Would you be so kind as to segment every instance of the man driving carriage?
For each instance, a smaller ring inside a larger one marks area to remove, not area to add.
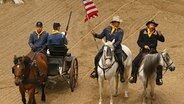
[[[140,52],[139,53],[135,58],[132,63],[132,71],[131,76],[129,82],[132,83],[136,83],[137,79],[137,77],[139,65],[140,64],[142,60],[144,55],[148,53],[154,54],[152,53],[158,53],[156,47],[157,49],[157,40],[163,42],[165,41],[165,39],[161,32],[156,30],[156,28],[158,25],[159,24],[153,21],[155,20],[151,20],[146,23],[147,28],[141,30],[139,36],[137,43],[140,48]],[[162,77],[162,66],[158,66],[157,69],[157,74],[156,83],[157,85],[161,85],[163,84]]]
[[[39,20],[36,24],[36,30],[31,33],[29,38],[29,42],[28,43],[31,48],[32,51],[34,52],[42,50],[46,45],[47,41],[48,33],[47,32],[43,30],[43,23],[40,21]]]
[[[119,69],[118,67],[120,74],[120,80],[121,82],[125,82],[124,75],[123,77],[124,73],[124,67],[123,62],[125,59],[124,60],[122,59],[123,55],[126,57],[126,55],[122,50],[121,43],[123,38],[124,32],[119,26],[122,21],[119,16],[114,16],[110,24],[110,26],[107,26],[103,31],[101,34],[98,34],[93,31],[92,30],[92,35],[96,38],[97,38],[101,39],[105,37],[106,41],[113,41],[111,40],[115,39],[114,48],[115,46],[115,54],[117,59],[118,65],[119,63]],[[95,78],[97,78],[97,69],[98,63],[102,55],[103,51],[103,47],[102,47],[97,54],[95,58],[95,66],[94,70],[91,74],[90,77]]]

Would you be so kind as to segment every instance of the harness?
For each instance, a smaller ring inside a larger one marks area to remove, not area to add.
[[[40,83],[39,79],[41,75],[40,74],[39,68],[37,67],[35,58],[39,52],[40,52],[45,48],[41,49],[40,51],[34,52],[34,53],[30,60],[31,60],[28,64],[27,69],[24,63],[22,64],[19,63],[15,65],[19,66],[17,65],[22,65],[23,66],[22,70],[23,70],[22,74],[23,73],[22,75],[15,75],[14,73],[15,77],[21,78],[19,79],[23,82],[21,83],[27,83],[38,84],[36,85],[40,84]],[[30,79],[26,78],[28,77],[31,70],[31,68],[33,68],[34,66],[36,73],[34,73],[34,77],[36,77],[34,79]]]
[[[100,66],[99,62],[98,65],[102,70],[104,74],[104,79],[106,80],[105,72],[109,71],[109,68],[110,70],[116,61],[115,58],[113,62],[110,66],[106,67],[104,67]],[[105,60],[108,59],[112,60],[112,55],[111,57],[105,58]],[[102,65],[104,63],[102,59]],[[108,45],[107,47],[109,47]]]
[[[98,66],[103,70],[104,76],[105,81],[106,80],[105,73],[106,72],[111,68],[112,68],[112,67],[116,61],[115,61],[111,64],[113,65],[109,65],[111,66],[105,68],[101,66],[98,64]]]

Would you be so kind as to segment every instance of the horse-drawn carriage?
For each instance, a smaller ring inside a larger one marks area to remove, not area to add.
[[[49,47],[48,45],[49,51],[47,52],[48,66],[48,71],[49,69],[48,75],[48,79],[49,81],[55,83],[56,85],[56,80],[53,80],[57,78],[62,78],[68,83],[70,87],[72,92],[73,92],[75,87],[76,87],[78,79],[78,61],[76,57],[71,55],[71,53],[67,53],[68,50],[66,46],[64,44],[63,46],[59,45],[50,45]]]

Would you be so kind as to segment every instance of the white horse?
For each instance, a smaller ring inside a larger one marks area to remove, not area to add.
[[[170,71],[174,71],[175,69],[175,64],[174,64],[166,50],[162,51],[164,52],[153,54],[149,54],[145,55],[143,60],[140,65],[139,70],[139,76],[142,82],[144,90],[143,88],[143,100],[142,104],[146,104],[147,100],[147,97],[148,87],[150,87],[150,91],[149,91],[151,98],[151,104],[153,99],[154,100],[155,98],[154,91],[156,76],[156,70],[158,65],[164,66],[162,67],[167,70],[168,68]]]
[[[98,74],[99,92],[100,95],[99,104],[103,104],[102,103],[103,84],[104,80],[108,80],[109,82],[111,94],[110,95],[110,104],[113,104],[113,96],[117,96],[118,92],[118,87],[119,77],[117,72],[118,64],[115,60],[114,53],[114,47],[113,45],[115,41],[114,39],[112,42],[108,41],[108,42],[103,41],[104,45],[103,52],[103,54],[98,64],[98,68],[97,69]],[[132,66],[132,58],[131,60],[132,55],[130,50],[127,46],[123,45],[122,46],[123,51],[124,51],[127,55],[128,56],[124,62],[124,71],[125,83],[124,81],[125,87],[125,97],[128,97],[128,83],[129,71],[131,70]],[[115,82],[115,87],[114,85]]]

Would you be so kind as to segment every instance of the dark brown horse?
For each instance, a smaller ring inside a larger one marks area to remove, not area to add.
[[[14,66],[12,68],[12,72],[15,76],[15,84],[20,87],[19,88],[20,94],[21,92],[22,100],[23,104],[26,104],[25,93],[27,91],[29,95],[29,97],[28,104],[36,104],[35,97],[35,90],[37,87],[41,87],[42,90],[41,101],[45,102],[46,100],[44,89],[45,87],[45,83],[47,78],[48,68],[47,63],[47,59],[45,55],[41,53],[37,52],[37,53],[30,52],[28,55],[24,56],[22,56],[18,57],[14,56]]]

